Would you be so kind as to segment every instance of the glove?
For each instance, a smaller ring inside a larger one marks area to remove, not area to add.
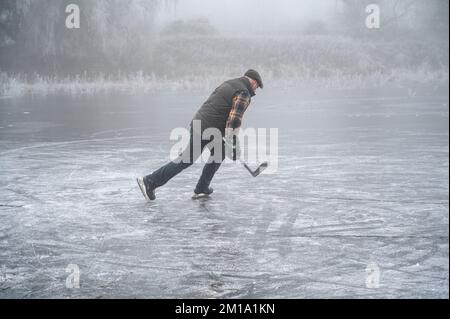
[[[224,138],[225,150],[225,156],[235,161],[240,158],[241,154],[239,139],[237,135],[232,134],[233,135],[228,135]]]

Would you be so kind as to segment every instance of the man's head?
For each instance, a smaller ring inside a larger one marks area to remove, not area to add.
[[[252,87],[253,91],[257,91],[256,90],[258,87],[263,88],[263,84],[262,79],[259,73],[256,71],[252,69],[250,69],[243,75],[246,76],[248,78]]]

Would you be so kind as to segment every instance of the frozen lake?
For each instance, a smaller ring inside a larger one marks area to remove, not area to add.
[[[61,96],[0,98],[0,298],[378,298],[448,298],[449,294],[449,125],[448,94],[378,94],[362,92],[325,96],[320,92],[303,95],[296,91],[265,90],[255,97],[244,120],[244,127],[279,127],[279,166],[277,174],[253,178],[238,165],[224,164],[213,181],[214,197],[204,201],[193,201],[190,197],[202,167],[197,164],[157,191],[157,201],[146,204],[135,182],[134,177],[150,173],[166,162],[172,144],[168,136],[174,127],[187,127],[193,114],[209,92],[101,95],[82,97]],[[66,266],[76,264],[80,271],[80,288],[66,288]],[[376,270],[369,278],[379,278],[379,285],[367,284],[368,268]]]

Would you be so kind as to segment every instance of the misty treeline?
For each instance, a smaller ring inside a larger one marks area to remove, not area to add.
[[[149,55],[154,34],[153,29],[153,22],[156,11],[162,6],[167,6],[169,1],[155,0],[81,0],[71,1],[49,0],[0,0],[0,28],[1,68],[8,70],[30,70],[44,72],[50,72],[82,70],[83,66],[95,69],[101,69],[107,67],[126,66],[132,69],[139,66],[134,65]],[[67,15],[65,8],[71,3],[77,4],[81,9],[81,29],[67,29],[65,23]]]
[[[338,21],[350,34],[359,35],[367,34],[367,29],[363,23],[355,23],[355,21],[363,21],[367,14],[365,9],[368,4],[379,4],[381,16],[381,28],[378,34],[385,38],[388,37],[400,37],[396,40],[401,40],[401,37],[410,34],[414,34],[419,37],[423,38],[427,36],[438,37],[442,37],[448,35],[449,27],[449,2],[446,0],[380,0],[376,1],[372,0],[335,0]]]
[[[320,20],[302,21],[301,28],[293,27],[291,37],[277,37],[272,31],[268,37],[243,31],[232,35],[223,34],[209,23],[207,19],[191,21],[173,21],[159,30],[155,23],[157,15],[162,11],[176,10],[178,0],[0,0],[0,71],[10,74],[37,74],[59,76],[81,75],[87,77],[102,74],[120,75],[136,72],[167,78],[182,76],[202,75],[215,72],[224,73],[238,72],[249,65],[260,68],[275,77],[293,76],[312,72],[325,76],[339,68],[345,73],[378,71],[396,67],[416,67],[423,64],[431,68],[448,67],[448,0],[334,0],[334,15]],[[382,8],[381,30],[370,30],[364,25],[367,14],[365,9],[368,3],[378,3]],[[81,7],[81,29],[69,29],[64,26],[68,14],[64,10],[71,2]]]

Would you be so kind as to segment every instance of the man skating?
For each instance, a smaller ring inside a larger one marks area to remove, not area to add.
[[[226,155],[234,160],[240,157],[239,141],[237,135],[242,122],[243,116],[250,103],[258,87],[263,88],[262,78],[257,71],[250,69],[242,77],[226,81],[215,90],[194,116],[190,126],[190,138],[189,145],[177,159],[165,165],[151,174],[142,178],[137,179],[138,184],[146,200],[156,200],[155,190],[164,185],[175,176],[192,165],[202,153],[206,145],[210,149],[212,161],[208,161],[205,165],[193,195],[193,199],[209,196],[213,191],[210,184]],[[202,138],[205,130],[212,128],[219,130],[224,140],[214,141],[212,136],[206,140]],[[221,151],[218,159],[214,155],[216,151]],[[195,147],[195,141],[199,141],[199,147]],[[197,123],[201,125],[192,125]]]

